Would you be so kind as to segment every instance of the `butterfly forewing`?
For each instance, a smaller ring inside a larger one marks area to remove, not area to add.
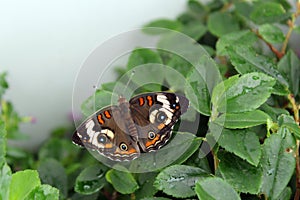
[[[126,132],[126,127],[121,114],[120,110],[118,106],[112,106],[103,109],[99,111],[94,114],[80,125],[77,129],[73,136],[73,142],[81,146],[84,146],[89,149],[98,151],[101,154],[113,160],[131,160],[139,156],[139,149],[136,143],[132,139]]]

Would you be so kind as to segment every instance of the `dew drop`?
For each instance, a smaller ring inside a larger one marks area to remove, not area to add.
[[[83,188],[85,190],[89,190],[91,187],[88,185],[84,185]]]
[[[153,165],[155,168],[156,166],[156,162],[154,160]]]
[[[267,171],[267,175],[270,176],[273,174],[275,169],[273,168]]]
[[[100,170],[96,175],[99,179],[100,178],[102,177],[104,172],[102,171],[104,170]]]
[[[169,180],[166,181],[169,183],[181,181],[185,179],[184,177],[177,177],[171,176]]]

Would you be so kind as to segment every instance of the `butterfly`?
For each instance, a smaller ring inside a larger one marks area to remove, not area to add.
[[[85,120],[82,124],[78,126],[72,137],[73,143],[86,148],[97,151],[100,154],[114,161],[129,161],[139,157],[141,153],[144,153],[156,151],[166,145],[166,144],[172,135],[172,130],[174,125],[178,120],[182,114],[186,112],[189,106],[189,100],[182,95],[168,92],[154,92],[152,93],[146,93],[135,96],[128,101],[123,97],[119,97],[118,104],[106,107],[99,110]]]

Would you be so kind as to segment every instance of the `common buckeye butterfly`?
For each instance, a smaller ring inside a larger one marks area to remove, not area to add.
[[[142,153],[156,151],[165,145],[172,135],[172,130],[174,125],[178,120],[182,114],[186,112],[189,105],[189,101],[186,97],[172,93],[166,92],[159,92],[155,93],[147,93],[135,96],[128,102],[123,96],[118,99],[119,105],[108,106],[96,112],[82,123],[77,129],[73,135],[72,140],[76,144],[98,152],[108,158],[115,161],[129,161],[138,157]]]

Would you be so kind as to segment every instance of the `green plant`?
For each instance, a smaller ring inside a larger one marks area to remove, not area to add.
[[[145,76],[133,77],[132,82],[138,89],[133,92],[136,94],[149,91],[168,90],[185,93],[191,103],[190,109],[181,120],[193,126],[199,126],[197,131],[190,133],[189,129],[177,133],[168,145],[172,149],[178,149],[184,153],[167,166],[150,172],[134,173],[112,169],[100,163],[87,152],[71,144],[72,127],[62,128],[53,131],[50,139],[41,147],[36,155],[23,154],[30,157],[30,162],[21,162],[14,170],[22,169],[14,175],[33,178],[36,184],[30,188],[32,194],[47,190],[57,197],[57,190],[49,185],[59,189],[61,199],[130,199],[157,200],[193,198],[205,199],[300,199],[300,171],[299,148],[300,143],[299,112],[300,61],[296,51],[288,47],[292,32],[298,34],[300,29],[295,23],[300,13],[300,1],[296,2],[294,8],[285,0],[251,1],[228,1],[214,0],[204,4],[196,0],[188,0],[188,9],[175,20],[161,19],[149,23],[144,27],[161,27],[184,33],[195,40],[208,52],[191,63],[186,58],[161,50],[167,46],[178,44],[179,48],[186,50],[185,55],[197,55],[194,44],[181,43],[170,35],[161,38],[157,45],[158,49],[137,48],[131,53],[126,67],[117,69],[120,79],[137,66],[145,64],[148,68],[144,73],[153,78],[158,84],[141,85]],[[111,100],[115,86],[126,82],[119,79],[114,82],[102,84],[100,89],[82,104],[82,111],[87,117],[97,109],[111,104]],[[5,134],[4,123],[0,122],[0,165],[1,169],[0,188],[3,200],[8,193],[8,188],[18,184],[18,178],[11,183],[11,172],[5,161]],[[165,64],[183,76],[187,85],[175,76],[167,76],[150,66],[154,64]],[[0,99],[7,86],[3,74],[0,78]],[[203,157],[201,147],[211,145],[210,153]],[[20,118],[15,115],[5,115],[9,120],[13,118],[19,122]],[[144,29],[147,34],[162,34],[161,32]],[[18,160],[12,155],[9,163],[13,166]],[[6,128],[9,136],[15,129]],[[37,169],[33,171],[23,170],[27,168]],[[39,182],[37,171],[43,184]],[[287,31],[283,32],[281,27],[285,27]],[[158,166],[161,160],[156,160]]]
[[[161,46],[179,42],[170,37],[163,37],[158,43],[158,51],[142,48],[138,48],[131,53],[126,68],[117,69],[121,76],[136,66],[152,63],[163,64],[171,67],[184,76],[191,87],[184,87],[175,77],[159,75],[159,71],[153,72],[150,65],[144,73],[161,83],[163,87],[153,84],[138,87],[137,93],[149,91],[166,90],[184,92],[191,102],[192,106],[203,119],[202,125],[210,130],[207,135],[200,127],[197,133],[189,142],[198,141],[191,149],[183,154],[183,159],[176,161],[164,168],[151,173],[133,174],[112,169],[106,173],[107,184],[111,185],[115,188],[110,194],[112,199],[122,198],[141,199],[192,198],[196,196],[200,199],[289,199],[294,197],[299,200],[300,186],[299,140],[300,136],[299,121],[299,98],[300,62],[297,54],[288,45],[292,31],[298,29],[295,23],[296,19],[300,13],[300,2],[296,2],[296,11],[292,13],[290,4],[286,1],[213,1],[206,5],[194,0],[189,0],[188,5],[189,10],[181,15],[176,20],[162,19],[148,23],[145,27],[157,27],[170,29],[184,33],[191,37],[204,47],[215,60],[204,56],[193,66],[183,58],[161,50]],[[86,100],[82,106],[83,113],[87,116],[92,113],[95,105],[97,110],[109,104],[115,83],[107,83],[96,91],[95,95]],[[208,145],[217,142],[209,155],[203,158],[199,157],[199,148],[203,139]],[[144,29],[147,34],[161,34],[161,32]],[[278,27],[287,26],[288,30],[286,34]],[[136,78],[133,82],[138,85],[143,81]],[[191,115],[182,120],[194,121]],[[105,185],[100,184],[103,192],[107,193]],[[89,174],[87,168],[80,177]],[[194,47],[190,44],[190,53],[193,54]],[[219,71],[223,77],[219,77],[215,71]],[[186,142],[176,144],[181,147]],[[186,44],[179,44],[187,49]],[[181,134],[177,133],[174,139]],[[201,70],[207,73],[203,75]],[[80,193],[85,191],[76,190]],[[213,84],[208,82],[214,80]]]
[[[46,184],[42,184],[37,171],[35,170],[29,170],[29,169],[12,173],[11,169],[7,163],[6,153],[8,149],[6,143],[7,138],[20,138],[22,135],[16,134],[19,122],[27,121],[27,118],[20,118],[17,113],[13,111],[13,107],[11,103],[6,101],[2,100],[2,96],[8,87],[8,85],[5,79],[5,73],[2,74],[0,74],[0,94],[2,113],[0,120],[0,186],[0,199],[6,200],[7,199],[11,200],[16,199],[16,200],[27,199],[25,200],[34,199],[58,199],[59,195],[59,191],[51,186]],[[10,156],[11,162],[17,157]],[[19,154],[26,154],[20,150],[14,150],[20,152]],[[9,137],[12,133],[14,137]],[[28,165],[26,163],[23,167]]]

